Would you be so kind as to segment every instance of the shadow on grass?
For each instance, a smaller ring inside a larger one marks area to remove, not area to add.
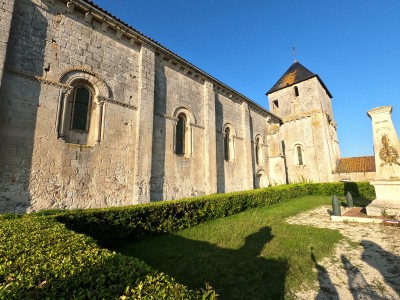
[[[117,250],[123,254],[139,258],[154,268],[169,274],[179,282],[186,285],[193,290],[203,287],[205,282],[210,283],[222,299],[284,299],[285,280],[288,267],[287,260],[268,259],[259,256],[266,244],[273,239],[270,227],[263,227],[257,232],[248,236],[245,240],[245,244],[240,248],[236,250],[220,248],[209,243],[187,239],[177,235],[168,235],[131,244]]]

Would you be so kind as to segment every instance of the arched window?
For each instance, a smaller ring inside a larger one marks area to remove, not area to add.
[[[303,160],[303,156],[302,149],[300,145],[296,146],[297,155],[297,159],[298,165],[304,165]]]
[[[173,114],[174,118],[176,118],[176,122],[174,130],[173,145],[174,153],[185,158],[190,158],[193,154],[193,127],[196,123],[196,119],[194,115],[190,111],[184,107],[178,107]]]
[[[260,137],[256,137],[256,146],[255,150],[256,162],[257,165],[262,163],[261,150],[261,144]]]
[[[66,72],[64,72],[59,81],[72,89],[63,89],[59,95],[59,108],[57,112],[57,129],[58,137],[67,143],[91,146],[100,143],[104,136],[103,129],[103,124],[105,113],[105,106],[102,99],[111,97],[109,88],[105,82],[98,76],[93,75],[91,71],[81,68],[74,69]]]
[[[234,128],[230,124],[226,124],[224,127],[223,132],[224,144],[223,142],[224,150],[224,159],[231,162],[234,161],[235,156],[234,141],[234,137],[236,136],[236,132]]]
[[[184,114],[179,114],[178,116],[178,120],[176,124],[176,141],[175,146],[176,154],[180,155],[184,155],[185,153],[185,144],[186,122],[186,118]]]
[[[225,128],[224,145],[224,157],[226,161],[229,161],[230,159],[230,128],[228,127]]]
[[[297,86],[294,86],[294,91],[295,97],[298,97],[299,95],[299,91]]]
[[[89,118],[89,114],[91,102],[91,95],[90,90],[83,86],[78,86],[74,91],[73,106],[72,113],[70,129],[75,130],[83,131],[87,132],[88,130]]]

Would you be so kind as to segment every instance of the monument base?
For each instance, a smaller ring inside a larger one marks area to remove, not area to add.
[[[376,199],[370,204],[366,207],[367,215],[372,216],[380,216],[384,215],[393,216],[400,216],[400,180],[381,180],[379,181],[371,181],[370,184],[374,186],[376,195]]]

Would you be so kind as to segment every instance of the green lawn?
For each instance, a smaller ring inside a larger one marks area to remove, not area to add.
[[[142,259],[149,265],[174,277],[177,281],[194,289],[203,288],[205,282],[210,283],[216,290],[222,299],[272,299],[291,298],[292,292],[304,287],[311,287],[318,277],[313,270],[314,263],[311,257],[311,247],[317,260],[331,254],[334,246],[342,237],[338,231],[297,225],[291,225],[284,222],[285,218],[320,205],[330,203],[332,197],[322,196],[308,196],[295,199],[276,205],[248,210],[236,215],[207,222],[192,228],[186,229],[173,234],[161,236],[133,243],[117,249],[120,253]]]

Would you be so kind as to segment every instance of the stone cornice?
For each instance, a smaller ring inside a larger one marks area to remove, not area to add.
[[[81,66],[73,66],[75,67],[71,67],[63,71],[58,77],[58,80],[60,83],[67,74],[72,72],[75,71],[81,72],[89,74],[93,76],[102,82],[102,84],[106,86],[106,88],[108,88],[105,83],[105,82],[102,77],[95,72],[91,70],[89,70]]]
[[[191,123],[190,124],[192,126],[200,129],[204,129],[206,128],[202,126],[197,124]]]
[[[178,119],[168,115],[167,114],[155,113],[156,116],[167,119],[168,120],[175,122],[175,123],[178,122]],[[205,127],[194,123],[190,123],[190,126],[195,127],[201,129],[205,129]]]
[[[67,90],[71,90],[74,88],[73,87],[63,83],[56,81],[58,80],[49,79],[29,73],[29,72],[22,71],[7,67],[6,66],[5,70],[10,73],[15,75],[20,76],[34,80],[36,80],[41,83],[44,84],[60,88]],[[98,96],[99,101],[104,101],[102,102],[110,103],[124,107],[134,110],[138,110],[136,106],[124,103],[115,99],[105,97],[101,96]]]
[[[57,80],[49,79],[39,76],[32,74],[28,72],[17,70],[9,67],[5,67],[6,71],[13,74],[31,79],[36,80],[44,84],[50,85],[66,89],[72,89],[72,87],[62,83],[58,82]]]
[[[285,123],[298,120],[303,118],[310,117],[319,113],[320,113],[320,111],[315,109],[316,110],[311,110],[300,114],[292,115],[287,116],[282,118],[283,123]]]
[[[392,106],[382,106],[371,109],[367,113],[367,114],[371,119],[372,117],[373,116],[379,114],[390,114],[392,111]]]
[[[99,96],[98,98],[99,100],[104,102],[113,104],[121,106],[129,109],[136,110],[137,110],[137,107],[133,105],[124,103],[120,101],[110,98]]]
[[[178,122],[178,119],[168,115],[159,113],[155,113],[156,116],[167,119],[168,120],[175,122]]]
[[[233,137],[233,139],[244,140],[244,138],[242,137],[236,136],[238,135],[233,135],[232,139]],[[218,130],[217,129],[216,133],[221,135],[225,135],[225,132]]]

